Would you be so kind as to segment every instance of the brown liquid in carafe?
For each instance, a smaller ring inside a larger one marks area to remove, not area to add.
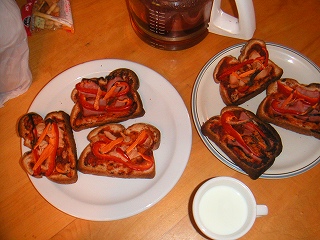
[[[200,42],[208,33],[207,29],[212,5],[212,0],[183,0],[179,1],[167,0],[127,0],[127,4],[130,15],[131,23],[135,31],[139,37],[150,45],[154,47],[166,50],[179,50],[191,47]]]

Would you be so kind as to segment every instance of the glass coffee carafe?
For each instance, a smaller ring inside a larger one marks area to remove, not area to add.
[[[228,36],[239,38],[248,39],[252,36],[255,29],[255,20],[252,0],[236,0],[236,4],[238,9],[239,19],[224,13],[220,8],[221,0],[189,0],[126,0],[131,21],[133,28],[139,37],[150,45],[154,47],[166,50],[179,50],[188,48],[198,43],[206,37],[208,31]]]

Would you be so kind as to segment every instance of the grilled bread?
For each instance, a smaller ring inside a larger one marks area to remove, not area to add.
[[[145,113],[141,99],[138,90],[140,83],[137,75],[130,69],[121,68],[113,71],[106,77],[94,78],[83,78],[75,87],[71,94],[71,97],[75,104],[70,115],[72,130],[79,131],[83,129],[95,127],[110,123],[116,123],[130,119],[143,116]]]
[[[83,151],[80,156],[78,163],[78,170],[83,173],[120,178],[154,178],[156,171],[156,166],[154,158],[153,151],[159,148],[161,138],[159,129],[149,124],[143,123],[136,123],[127,128],[118,123],[113,124],[107,124],[99,127],[91,131],[87,137],[90,143]]]
[[[266,170],[272,166],[276,157],[282,152],[282,142],[280,136],[270,124],[262,122],[255,114],[243,108],[236,106],[227,106],[222,109],[220,115],[214,116],[207,120],[202,126],[201,131],[206,136],[218,146],[235,164],[248,174],[250,178],[255,179],[259,178]]]
[[[263,120],[289,130],[295,132],[305,135],[312,136],[320,140],[320,83],[312,83],[307,85],[299,83],[296,79],[285,78],[277,81],[269,85],[266,96],[259,106],[257,112],[258,117]]]
[[[227,105],[239,105],[249,100],[264,91],[270,83],[274,82],[282,76],[283,70],[272,61],[269,58],[267,47],[264,41],[256,39],[251,39],[244,45],[240,51],[240,54],[238,58],[230,55],[221,59],[214,70],[213,77],[215,82],[219,84],[219,89],[222,100]]]
[[[20,137],[24,139],[24,145],[32,150],[25,152],[20,160],[20,164],[25,171],[31,176],[40,178],[43,176],[54,182],[62,184],[68,184],[75,183],[78,178],[76,166],[77,164],[77,155],[75,142],[72,129],[70,125],[70,119],[68,114],[62,111],[48,113],[44,120],[38,113],[27,113],[20,118],[18,124],[18,133]]]

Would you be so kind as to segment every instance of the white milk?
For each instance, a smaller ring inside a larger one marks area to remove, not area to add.
[[[199,212],[200,218],[204,226],[214,233],[222,235],[226,235],[231,234],[235,232],[241,228],[244,224],[247,218],[248,212],[248,208],[245,199],[234,189],[230,187],[226,186],[216,186],[209,190],[205,193],[200,201],[199,206]]]

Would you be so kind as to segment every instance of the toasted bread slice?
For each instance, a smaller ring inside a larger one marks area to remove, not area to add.
[[[25,152],[20,160],[21,167],[30,175],[39,178],[45,176],[51,181],[62,184],[69,184],[74,183],[78,180],[77,168],[77,155],[75,142],[72,129],[70,125],[70,119],[68,114],[62,111],[48,113],[44,120],[38,113],[29,113],[22,116],[18,123],[18,133],[20,137],[24,139],[24,145],[32,150]],[[52,152],[54,155],[51,159],[48,155],[36,169],[35,166],[46,153],[46,148],[48,148],[50,144],[56,145],[56,151],[51,150],[49,156]],[[54,126],[58,127],[53,130]],[[50,127],[46,127],[49,125],[50,123]]]
[[[156,166],[153,155],[153,151],[159,148],[161,135],[159,130],[155,127],[149,124],[143,123],[136,123],[127,128],[120,124],[108,124],[99,127],[91,131],[88,135],[88,139],[90,143],[83,151],[80,156],[78,163],[78,170],[83,173],[120,178],[153,178],[156,173]]]
[[[234,106],[227,106],[221,110],[221,114],[210,118],[202,125],[201,132],[218,146],[235,164],[248,174],[250,178],[255,179],[259,178],[264,172],[272,166],[276,157],[282,152],[282,142],[280,137],[276,130],[269,124],[263,122],[258,118],[252,112],[240,107]]]
[[[84,79],[79,83],[75,87],[71,94],[71,98],[75,103],[70,115],[72,130],[79,131],[88,128],[100,126],[109,123],[118,123],[126,120],[143,116],[145,112],[138,90],[140,84],[139,79],[135,72],[129,69],[121,68],[113,71],[107,76],[98,78]],[[119,83],[119,87],[114,87]],[[97,92],[99,88],[100,93]]]
[[[263,101],[260,104],[257,111],[257,116],[264,121],[271,123],[291,131],[320,139],[320,83],[312,83],[307,85],[299,83],[297,80],[289,78],[283,78],[269,85],[267,89],[267,94]]]
[[[275,81],[281,77],[283,73],[282,69],[272,61],[269,58],[267,47],[264,41],[256,39],[251,39],[244,45],[240,51],[240,54],[238,58],[230,55],[221,59],[214,70],[213,77],[215,82],[219,84],[219,90],[222,99],[226,105],[239,105],[251,99],[265,90],[269,84]]]

